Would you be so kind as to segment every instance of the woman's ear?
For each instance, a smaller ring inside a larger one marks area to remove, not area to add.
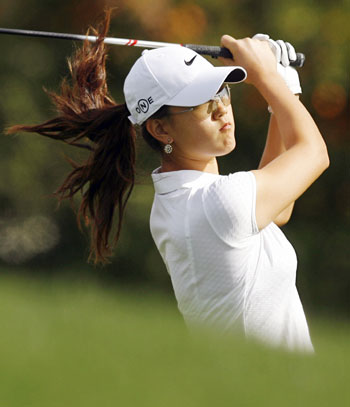
[[[170,139],[169,134],[166,128],[167,127],[162,119],[148,119],[146,123],[146,128],[149,133],[156,139],[164,144],[168,143],[169,137]]]

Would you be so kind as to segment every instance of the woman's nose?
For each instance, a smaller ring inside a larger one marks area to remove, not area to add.
[[[219,118],[223,116],[223,115],[227,113],[227,106],[225,106],[221,100],[217,100],[219,101],[216,101],[216,108],[213,112],[214,119],[215,118]]]

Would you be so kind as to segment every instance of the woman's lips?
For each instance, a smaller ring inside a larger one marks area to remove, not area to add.
[[[220,129],[220,131],[223,131],[231,129],[232,127],[231,123],[225,123]]]

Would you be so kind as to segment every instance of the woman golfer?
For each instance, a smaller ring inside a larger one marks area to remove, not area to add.
[[[111,254],[110,239],[114,214],[117,218],[116,242],[119,236],[124,210],[134,183],[135,143],[135,129],[139,129],[150,146],[160,152],[161,166],[152,173],[155,195],[150,221],[151,233],[170,275],[179,308],[188,326],[202,325],[211,326],[224,333],[242,329],[248,337],[293,350],[312,351],[312,345],[302,305],[295,285],[297,261],[294,249],[278,227],[289,221],[294,202],[321,174],[329,165],[327,150],[319,130],[306,109],[294,94],[301,92],[297,72],[288,64],[295,56],[294,48],[288,43],[271,41],[267,35],[237,40],[227,35],[222,37],[222,45],[230,50],[235,58],[222,60],[225,66],[215,67],[194,51],[181,47],[166,47],[144,52],[131,69],[124,83],[125,104],[116,104],[108,94],[106,82],[104,37],[108,31],[109,19],[108,15],[98,41],[94,45],[84,44],[70,63],[73,84],[63,83],[61,94],[50,94],[59,111],[58,117],[36,126],[14,126],[10,131],[31,131],[90,150],[90,155],[84,164],[73,164],[73,169],[57,192],[60,199],[73,197],[79,191],[83,197],[79,213],[91,226],[91,254],[98,261],[104,261]],[[266,101],[272,113],[264,152],[258,169],[219,176],[217,157],[227,155],[236,147],[234,118],[230,100],[230,84],[245,81],[255,87]]]

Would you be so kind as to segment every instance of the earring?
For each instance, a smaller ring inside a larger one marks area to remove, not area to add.
[[[167,143],[164,147],[164,150],[166,154],[171,154],[173,150],[173,148],[171,144],[170,143],[170,139],[168,139],[168,145]]]

